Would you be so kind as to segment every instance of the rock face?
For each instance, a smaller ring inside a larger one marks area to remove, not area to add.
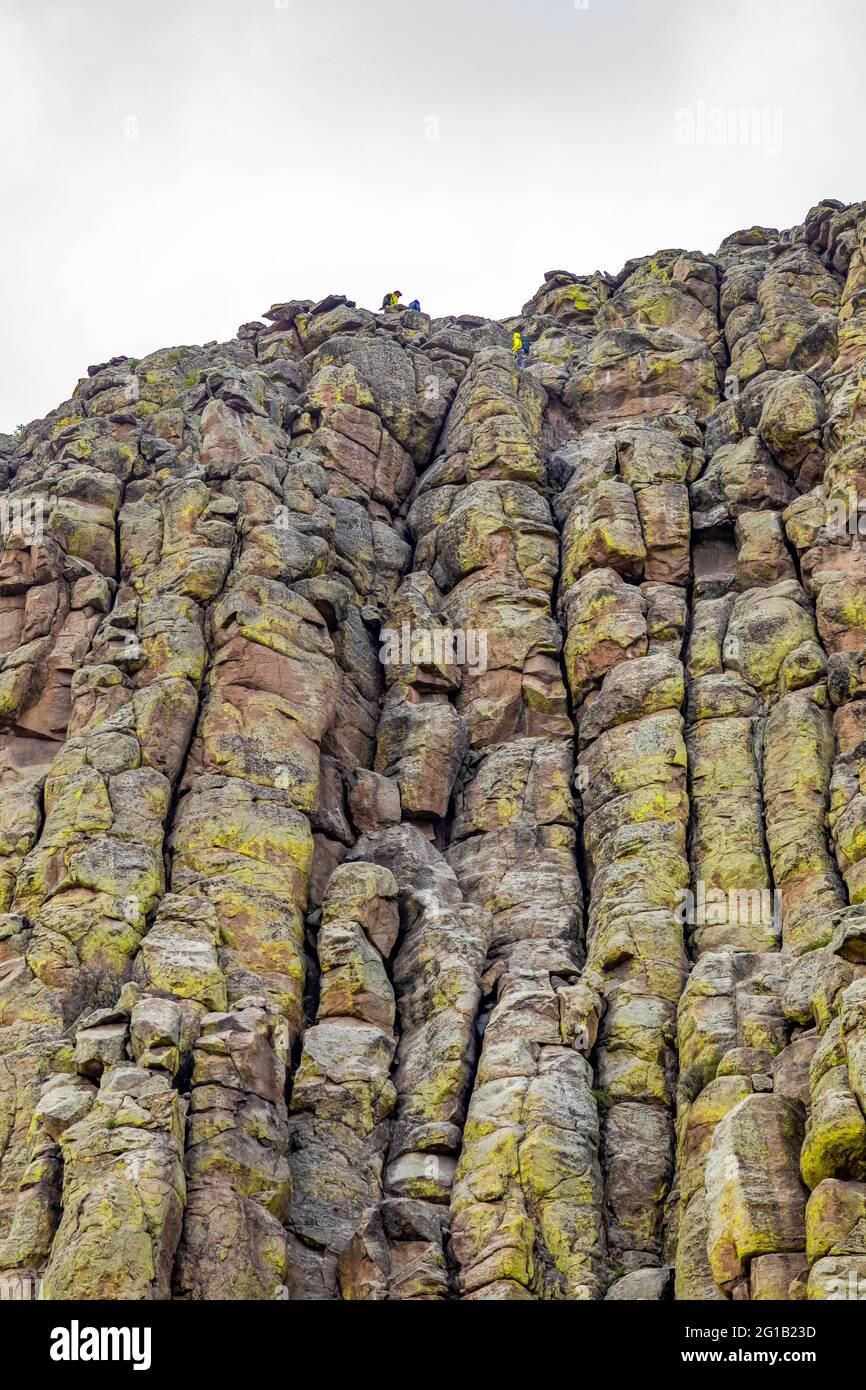
[[[551,271],[519,316],[502,322],[361,310],[342,296],[277,304],[232,340],[95,365],[59,409],[0,444],[0,1278],[39,1281],[47,1299],[684,1300],[844,1298],[866,1286],[866,558],[866,207],[827,200],[788,232],[756,227],[729,237],[714,256],[669,249],[628,263],[618,276]],[[514,328],[529,346],[524,367],[511,357]]]

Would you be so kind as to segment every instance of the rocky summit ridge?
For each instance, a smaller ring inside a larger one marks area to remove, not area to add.
[[[866,500],[866,207],[826,200],[789,232],[757,227],[728,236],[715,256],[670,249],[629,262],[618,276],[553,271],[514,319],[438,318],[400,307],[375,314],[340,296],[278,304],[231,340],[94,365],[60,408],[0,441],[0,1282],[53,1299],[832,1299],[866,1283],[866,566],[859,509]],[[523,333],[526,363],[512,356],[513,330]]]

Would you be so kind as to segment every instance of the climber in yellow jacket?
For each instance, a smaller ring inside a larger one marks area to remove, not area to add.
[[[389,308],[395,308],[399,306],[399,301],[402,295],[402,291],[393,291],[385,293],[381,306],[383,310]]]
[[[520,330],[513,330],[512,349],[514,359],[518,366],[522,367],[525,363],[526,359],[526,348]]]

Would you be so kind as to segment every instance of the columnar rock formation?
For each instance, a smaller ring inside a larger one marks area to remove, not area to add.
[[[92,366],[67,403],[0,443],[0,1279],[52,1299],[788,1299],[857,1297],[866,1280],[866,562],[866,207],[825,201],[788,232],[756,227],[729,237],[715,255],[665,249],[612,275],[553,272],[514,319],[434,318],[402,307],[374,315],[341,296],[278,304],[231,340]],[[510,351],[515,326],[530,346],[525,366]]]

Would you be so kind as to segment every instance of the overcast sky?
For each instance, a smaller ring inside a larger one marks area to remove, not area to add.
[[[550,268],[617,270],[627,258],[672,245],[712,251],[729,231],[755,223],[790,226],[824,195],[851,201],[865,198],[863,68],[866,7],[861,0],[587,0],[494,0],[0,0],[0,243],[0,430],[11,430],[65,400],[90,362],[228,336],[275,301],[341,292],[372,308],[392,285],[434,314],[472,312],[498,317],[517,312]],[[741,124],[737,110],[759,113]]]

